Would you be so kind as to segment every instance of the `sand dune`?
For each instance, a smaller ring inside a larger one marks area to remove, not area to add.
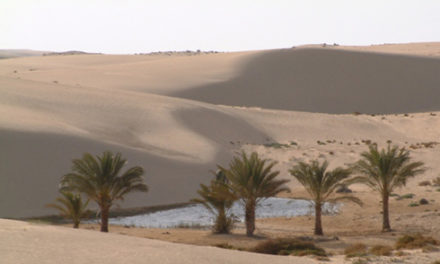
[[[119,151],[129,159],[130,165],[142,165],[146,171],[146,180],[151,192],[129,196],[122,206],[129,207],[185,202],[194,197],[199,184],[212,178],[210,172],[219,163],[225,165],[234,153],[242,149],[258,151],[266,157],[279,160],[282,177],[289,178],[286,170],[295,160],[317,158],[323,155],[338,165],[354,161],[366,147],[361,141],[367,139],[384,144],[388,140],[407,146],[418,143],[439,140],[440,117],[438,112],[395,116],[337,115],[305,113],[285,110],[335,113],[359,111],[364,112],[402,112],[440,110],[438,95],[440,60],[429,57],[417,57],[310,48],[234,53],[206,54],[191,56],[178,55],[90,55],[56,56],[8,59],[0,61],[0,186],[0,217],[19,217],[43,215],[54,212],[43,207],[56,197],[59,178],[69,171],[72,159],[79,157],[85,152],[98,154],[105,150]],[[432,178],[438,166],[433,157],[438,154],[438,148],[415,150],[433,169],[423,177]],[[263,144],[276,142],[289,144],[294,140],[298,145],[276,150]],[[265,108],[284,108],[279,110],[216,105],[225,104],[242,106],[256,105]],[[332,142],[325,145],[316,144],[318,140]],[[291,187],[299,189],[292,180]]]
[[[37,225],[16,221],[0,220],[0,249],[1,263],[7,264],[48,263],[46,264],[57,263],[130,263],[134,264],[141,263],[160,263],[164,264],[179,263],[214,263],[251,263],[256,264],[269,262],[274,264],[291,263],[318,263],[313,260],[299,257],[273,256],[208,247],[193,246],[114,234],[106,234],[84,230],[74,230],[61,227]]]
[[[440,103],[437,99],[440,95],[438,87],[440,83],[440,59],[434,58],[408,56],[317,48],[301,48],[263,52],[253,57],[242,69],[240,75],[225,82],[212,84],[184,90],[170,95],[218,104],[245,106],[255,106],[264,108],[327,113],[350,113],[354,112],[371,113],[398,113],[432,111],[440,110]]]
[[[65,84],[72,86],[127,90],[185,98],[209,103],[239,106],[250,106],[274,109],[328,113],[397,113],[435,111],[440,110],[440,104],[436,99],[439,95],[440,44],[436,43],[417,43],[419,44],[379,45],[361,47],[329,46],[325,47],[307,46],[292,49],[212,54],[203,54],[192,56],[178,54],[170,55],[94,55],[39,57],[0,61],[0,74],[13,78],[19,78],[43,82]]]

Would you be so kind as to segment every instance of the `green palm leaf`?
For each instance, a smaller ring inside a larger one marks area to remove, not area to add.
[[[349,184],[349,178],[351,174],[351,170],[338,167],[332,170],[328,170],[329,163],[325,160],[321,165],[318,160],[314,160],[309,163],[300,162],[291,169],[289,171],[291,175],[297,179],[300,184],[304,186],[304,187],[311,197],[315,205],[315,235],[323,235],[323,232],[321,220],[322,205],[326,202],[333,202],[345,200],[354,202],[360,205],[363,203],[359,199],[351,195],[347,195],[334,198],[330,198],[338,187]]]
[[[289,181],[287,180],[277,179],[280,171],[272,171],[277,162],[272,162],[266,159],[261,159],[255,151],[248,156],[244,151],[239,155],[235,156],[229,164],[229,168],[227,169],[221,166],[218,166],[219,170],[224,174],[229,182],[229,187],[232,193],[245,204],[245,218],[247,233],[248,236],[252,236],[255,229],[255,209],[261,199],[264,198],[275,196],[281,192],[288,191],[290,190],[284,185]]]
[[[67,218],[72,220],[74,224],[74,228],[78,228],[80,223],[81,219],[87,216],[87,208],[89,200],[83,203],[81,196],[78,194],[74,194],[70,192],[60,192],[62,196],[57,198],[55,201],[59,203],[47,204],[46,207],[57,209],[63,217]]]
[[[94,156],[86,152],[82,158],[73,160],[72,172],[63,176],[61,183],[61,190],[76,191],[83,193],[91,200],[95,201],[100,208],[101,216],[101,231],[108,232],[108,213],[115,201],[124,199],[125,195],[132,192],[148,192],[148,187],[143,182],[143,177],[144,172],[143,168],[137,166],[130,168],[123,173],[121,169],[125,166],[126,162],[118,152],[115,156],[112,152],[106,151],[100,156]]]
[[[361,159],[352,166],[354,171],[359,175],[351,181],[363,183],[381,195],[383,207],[383,231],[390,231],[391,229],[389,221],[389,206],[388,204],[389,196],[393,191],[395,189],[405,186],[408,179],[424,172],[425,170],[423,162],[411,162],[410,153],[405,148],[391,147],[389,144],[386,149],[378,150],[377,145],[374,144],[369,146],[369,151],[363,152],[361,155]]]

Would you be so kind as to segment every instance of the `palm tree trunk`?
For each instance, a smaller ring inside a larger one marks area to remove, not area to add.
[[[219,208],[214,232],[217,233],[228,233],[227,220],[225,210],[222,206],[221,208]]]
[[[388,193],[384,193],[382,198],[383,212],[383,225],[382,232],[390,232],[391,230],[389,219],[389,197]]]
[[[108,224],[109,212],[109,208],[105,206],[101,207],[101,232],[108,232]]]
[[[323,235],[323,232],[321,219],[322,211],[322,207],[321,203],[315,202],[315,225],[314,234],[317,235]]]
[[[74,221],[73,229],[74,227],[74,229],[78,229],[79,227],[79,223],[81,222],[77,221]]]
[[[245,206],[245,213],[246,233],[248,237],[253,236],[253,235],[255,228],[255,213],[256,201],[253,199],[248,199]]]

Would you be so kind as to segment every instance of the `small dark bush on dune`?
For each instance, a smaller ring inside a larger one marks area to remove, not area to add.
[[[423,198],[419,201],[420,205],[424,205],[429,204],[429,201],[427,199]]]
[[[344,254],[349,258],[355,257],[359,257],[366,256],[367,254],[367,247],[365,244],[361,243],[357,243],[348,247],[344,250]]]
[[[416,234],[414,235],[405,235],[399,238],[397,242],[396,243],[396,249],[411,249],[422,248],[429,245],[438,245],[439,243],[437,240],[431,237],[426,237],[420,234]]]
[[[291,238],[280,238],[276,239],[271,239],[260,243],[255,247],[254,247],[252,251],[258,253],[277,255],[288,255],[303,256],[307,255],[326,256],[325,250],[316,246],[311,242],[305,242],[297,239]]]
[[[429,181],[422,181],[421,183],[420,181],[418,185],[421,186],[430,186],[431,184],[431,182]]]

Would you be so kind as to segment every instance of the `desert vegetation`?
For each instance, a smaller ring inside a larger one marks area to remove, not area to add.
[[[314,160],[309,163],[300,162],[289,171],[291,175],[297,179],[306,189],[314,203],[315,211],[315,222],[314,235],[324,235],[323,231],[321,218],[322,212],[322,207],[325,202],[329,202],[333,203],[341,200],[351,201],[361,205],[362,203],[359,199],[351,195],[344,195],[332,198],[331,197],[338,188],[347,186],[347,181],[351,174],[351,170],[339,167],[332,170],[328,170],[329,163],[325,161],[321,163],[317,160]]]
[[[431,237],[427,237],[420,234],[407,234],[398,238],[396,245],[395,244],[396,249],[414,249],[423,248],[432,245],[434,246],[439,245],[439,241]]]
[[[73,224],[73,228],[78,228],[82,218],[88,217],[89,213],[87,210],[87,205],[88,207],[89,200],[83,202],[82,198],[80,194],[66,191],[60,191],[61,196],[55,199],[57,203],[48,204],[45,206],[57,209],[62,217],[72,220]]]
[[[424,172],[423,162],[411,162],[410,153],[406,149],[388,145],[387,149],[378,150],[378,146],[374,144],[369,146],[369,151],[363,152],[361,155],[361,160],[354,164],[353,168],[359,176],[353,178],[351,182],[360,182],[365,184],[374,191],[378,192],[381,196],[383,209],[382,207],[383,218],[382,231],[386,232],[391,231],[391,227],[389,219],[389,198],[394,189],[405,186],[408,179]]]
[[[324,249],[317,247],[314,243],[307,241],[302,241],[298,239],[294,238],[279,238],[275,239],[270,239],[266,241],[260,243],[253,248],[252,251],[258,253],[277,255],[286,255],[303,256],[308,255],[325,256],[327,255]]]
[[[143,168],[137,166],[130,168],[122,173],[122,169],[127,162],[122,157],[120,153],[114,154],[106,150],[101,156],[94,156],[86,152],[82,158],[73,160],[72,172],[63,176],[61,183],[61,191],[76,191],[85,195],[91,200],[97,203],[100,209],[101,221],[101,232],[108,232],[108,226],[109,210],[117,200],[122,200],[128,193],[135,192],[148,192],[148,187],[143,182],[143,176],[144,172]]]
[[[255,151],[249,155],[243,151],[240,155],[235,156],[229,164],[228,168],[217,166],[224,174],[229,182],[228,185],[231,191],[236,198],[242,201],[245,206],[245,218],[246,232],[247,236],[253,236],[255,229],[255,209],[261,199],[264,198],[274,196],[282,192],[290,190],[285,185],[289,180],[282,180],[277,178],[279,171],[274,171],[273,168],[277,162],[261,159]]]
[[[213,228],[213,232],[221,234],[229,233],[233,227],[234,221],[234,217],[228,214],[229,209],[232,207],[233,203],[236,199],[234,194],[230,190],[228,186],[229,182],[224,173],[224,172],[219,170],[215,175],[215,179],[212,180],[209,185],[200,184],[200,188],[198,191],[200,198],[193,199],[192,202],[199,203],[205,206],[215,217],[215,222]]]

